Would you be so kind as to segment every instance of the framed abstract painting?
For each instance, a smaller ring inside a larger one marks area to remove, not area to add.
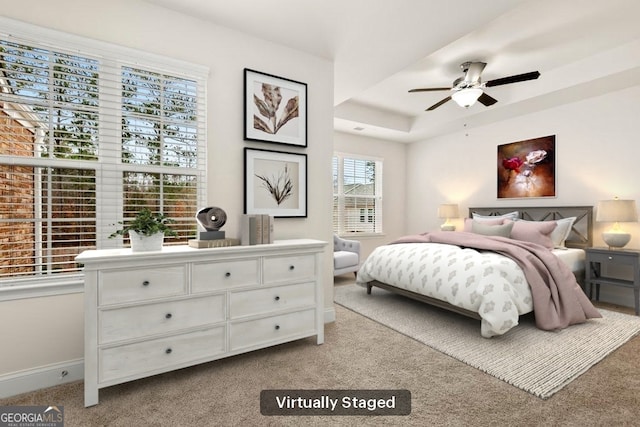
[[[500,145],[497,148],[497,199],[508,198],[523,198],[556,197],[556,162],[555,158],[556,148],[555,134],[553,135]]]

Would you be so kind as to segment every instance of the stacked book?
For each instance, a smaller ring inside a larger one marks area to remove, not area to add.
[[[241,238],[240,240],[242,245],[251,245],[273,243],[273,228],[274,220],[273,216],[256,214],[257,215],[243,215],[241,219]]]
[[[235,246],[240,245],[240,239],[230,238],[223,238],[221,239],[202,240],[196,239],[192,239],[188,241],[189,246],[195,248],[207,248],[222,247]]]

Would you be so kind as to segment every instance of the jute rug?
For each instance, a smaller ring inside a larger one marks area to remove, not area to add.
[[[354,284],[335,286],[335,299],[336,303],[410,337],[430,347],[543,399],[547,399],[616,349],[640,332],[640,317],[600,309],[603,319],[593,319],[583,324],[572,326],[563,330],[550,332],[537,329],[532,316],[523,316],[519,325],[502,336],[488,339],[481,336],[479,321],[427,305],[375,287],[370,295],[366,295],[366,289]]]

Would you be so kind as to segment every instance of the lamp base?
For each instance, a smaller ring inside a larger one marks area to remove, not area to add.
[[[631,240],[631,235],[627,233],[606,232],[602,234],[603,241],[611,248],[621,248],[625,246]]]
[[[451,224],[442,224],[440,227],[441,231],[455,231],[456,228],[455,225]]]

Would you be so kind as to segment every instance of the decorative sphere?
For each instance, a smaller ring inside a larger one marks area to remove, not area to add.
[[[227,217],[226,212],[222,209],[218,207],[207,207],[199,210],[196,215],[196,218],[199,224],[208,231],[216,231],[220,229],[226,222]]]

